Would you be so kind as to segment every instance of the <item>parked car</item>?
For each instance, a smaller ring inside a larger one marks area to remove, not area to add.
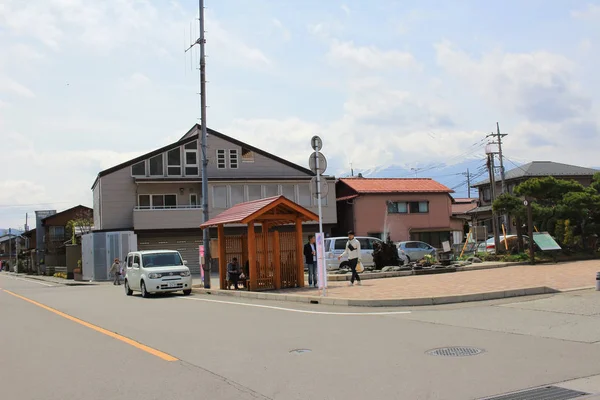
[[[400,256],[400,251],[404,252],[408,262],[417,261],[423,259],[426,255],[430,255],[435,257],[437,253],[436,249],[432,246],[424,242],[416,241],[406,241],[404,242],[399,242],[397,246],[399,250],[399,254]]]
[[[148,297],[153,293],[162,293],[179,291],[183,291],[184,295],[191,295],[192,287],[192,277],[189,269],[178,251],[166,250],[154,250],[152,251],[139,251],[129,253],[126,260],[126,270],[124,286],[127,296],[132,295],[134,291],[140,291],[143,297]]]
[[[332,238],[326,238],[324,243],[325,249],[325,255],[327,270],[335,270],[344,267],[348,265],[347,257],[345,255],[340,262],[337,257],[344,252],[348,237],[334,237]],[[359,241],[361,248],[361,261],[364,266],[374,266],[373,254],[373,246],[374,242],[383,243],[380,239],[368,237],[360,237],[356,236],[355,238]]]
[[[477,253],[484,253],[495,254],[496,251],[495,246],[495,241],[493,237],[486,241],[479,244],[477,249]],[[508,242],[508,250],[510,251],[512,248],[517,246],[517,235],[507,235],[506,239]],[[505,239],[503,235],[499,235],[499,243],[502,249],[505,249]],[[527,235],[523,235],[524,243],[525,248],[528,246],[529,238]]]

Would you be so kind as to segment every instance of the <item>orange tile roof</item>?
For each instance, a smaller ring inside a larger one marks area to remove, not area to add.
[[[358,193],[364,194],[371,193],[453,193],[453,190],[440,183],[429,178],[341,178],[340,181],[347,185],[352,189]]]
[[[474,203],[458,203],[452,204],[452,214],[465,214],[469,211],[474,210],[477,206],[477,202],[472,202]]]
[[[249,217],[269,206],[275,203],[279,202],[281,205],[291,207],[301,211],[305,215],[300,215],[300,218],[305,221],[314,220],[318,221],[318,216],[302,207],[294,203],[283,196],[282,195],[242,203],[235,205],[214,217],[200,226],[202,229],[213,226],[239,223],[243,223]]]

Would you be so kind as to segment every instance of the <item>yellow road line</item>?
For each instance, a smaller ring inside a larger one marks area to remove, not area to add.
[[[79,324],[91,329],[128,344],[141,350],[167,361],[178,361],[178,359],[170,355],[155,349],[123,336],[100,327],[84,321],[47,306],[7,290],[4,290],[4,292],[28,302],[44,309]]]

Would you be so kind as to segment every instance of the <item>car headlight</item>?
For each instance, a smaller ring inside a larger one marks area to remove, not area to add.
[[[191,275],[191,274],[189,270],[187,271],[182,272],[179,274],[183,277],[186,277]]]
[[[148,275],[149,279],[157,279],[162,277],[162,274],[156,273],[151,273]]]

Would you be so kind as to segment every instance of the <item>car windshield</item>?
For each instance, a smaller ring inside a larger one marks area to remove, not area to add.
[[[180,266],[184,264],[179,253],[172,252],[174,253],[165,253],[143,254],[142,259],[144,268],[162,267],[169,266]]]

